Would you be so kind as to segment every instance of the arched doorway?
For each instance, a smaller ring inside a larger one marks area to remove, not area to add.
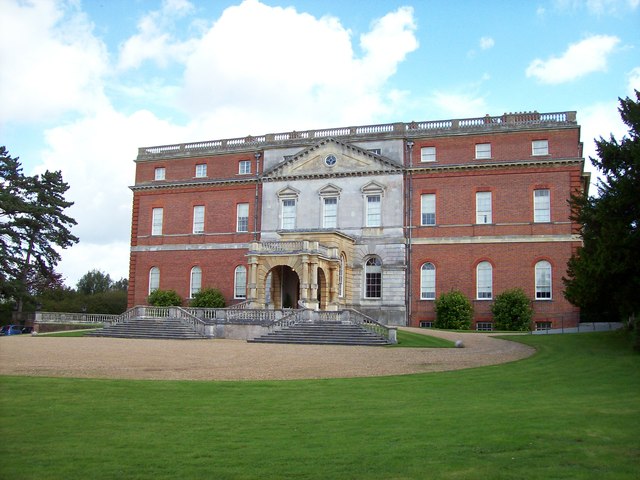
[[[274,309],[289,308],[298,308],[299,295],[300,289],[300,280],[298,275],[291,267],[284,265],[280,265],[271,269],[265,279],[266,303],[272,305]]]

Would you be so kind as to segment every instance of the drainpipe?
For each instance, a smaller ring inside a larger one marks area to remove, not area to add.
[[[406,142],[406,149],[408,153],[409,160],[408,165],[408,184],[406,189],[407,193],[406,197],[408,202],[407,207],[406,225],[407,229],[407,236],[406,259],[407,264],[406,269],[406,283],[407,313],[407,326],[411,326],[412,310],[412,267],[411,263],[412,257],[412,201],[413,194],[412,189],[412,173],[411,169],[412,165],[412,154],[414,142],[410,140]]]
[[[255,193],[254,216],[254,233],[253,237],[254,241],[257,241],[258,231],[258,210],[261,210],[261,206],[259,203],[259,195],[260,173],[260,162],[261,152],[255,152],[254,155],[256,162],[256,176]]]

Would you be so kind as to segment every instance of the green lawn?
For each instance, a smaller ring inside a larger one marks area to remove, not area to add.
[[[265,382],[175,382],[91,380],[9,377],[0,377],[0,479],[156,479],[160,478],[203,479],[557,479],[637,479],[640,465],[640,355],[632,353],[627,337],[614,333],[508,337],[537,347],[540,353],[528,359],[504,365],[440,373],[361,379]]]
[[[440,338],[402,330],[398,329],[397,332],[397,339],[398,343],[390,346],[390,348],[399,347],[435,348],[450,348],[455,346],[455,342]]]

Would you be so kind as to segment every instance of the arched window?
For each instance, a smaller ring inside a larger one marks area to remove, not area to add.
[[[477,289],[477,299],[482,300],[492,299],[492,266],[489,262],[483,261],[485,262],[480,262],[477,266],[477,273],[476,277]]]
[[[420,298],[424,300],[431,300],[435,299],[435,289],[436,271],[435,266],[431,263],[424,263],[421,268],[421,291]]]
[[[552,289],[552,281],[551,277],[552,271],[551,264],[547,261],[538,261],[535,266],[535,294],[537,300],[549,300],[553,297],[551,295]]]
[[[196,294],[201,290],[202,278],[202,271],[200,267],[195,266],[191,269],[190,280],[190,298],[193,298],[195,294]]]
[[[152,267],[149,272],[149,294],[159,289],[160,279],[160,271],[158,267]]]
[[[234,299],[246,299],[246,294],[247,272],[245,266],[239,266],[235,268],[234,281]]]
[[[371,257],[366,261],[365,268],[365,298],[381,298],[382,276],[382,263],[379,257]]]

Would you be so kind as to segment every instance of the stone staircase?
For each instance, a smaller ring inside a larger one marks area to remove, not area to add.
[[[126,338],[149,339],[182,339],[189,340],[207,338],[198,333],[192,328],[183,324],[180,320],[175,318],[153,317],[139,317],[87,333],[88,336]]]
[[[388,340],[382,336],[372,332],[358,325],[328,322],[320,323],[305,323],[295,324],[277,331],[269,333],[248,341],[251,343],[275,343],[298,344],[337,345],[349,345],[378,346],[389,345]]]

